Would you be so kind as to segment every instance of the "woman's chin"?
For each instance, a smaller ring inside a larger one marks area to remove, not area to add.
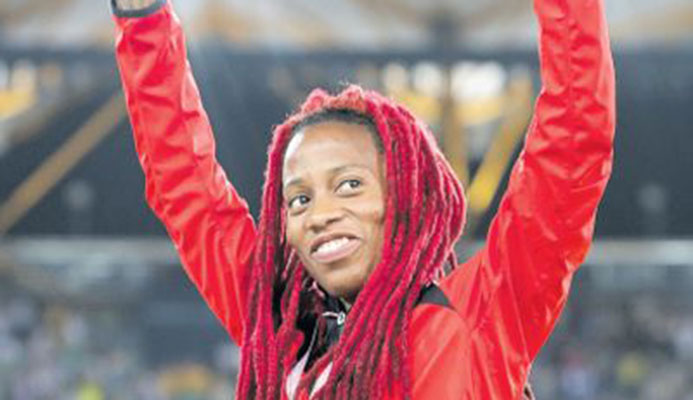
[[[339,272],[347,272],[345,271],[335,271],[334,275],[330,277],[328,281],[321,285],[331,296],[342,298],[349,301],[355,299],[365,282],[365,278],[361,277],[360,274],[345,274]]]

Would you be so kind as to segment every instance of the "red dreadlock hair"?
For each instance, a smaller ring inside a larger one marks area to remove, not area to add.
[[[346,399],[381,398],[397,379],[401,382],[406,397],[410,397],[411,385],[408,358],[408,322],[423,288],[442,275],[446,260],[456,265],[453,247],[464,225],[465,203],[462,187],[424,124],[403,107],[376,93],[351,85],[334,97],[319,89],[312,92],[299,111],[275,129],[269,151],[259,227],[259,241],[256,246],[242,352],[237,399],[285,399],[286,395],[283,385],[305,337],[297,327],[299,315],[306,312],[304,298],[316,295],[310,291],[313,281],[307,275],[297,255],[286,243],[281,179],[284,153],[298,123],[318,113],[333,110],[346,110],[356,112],[372,120],[384,151],[387,181],[386,210],[382,256],[352,307],[339,341],[317,360],[299,384],[298,394],[310,392],[319,373],[332,363],[328,381],[313,397],[320,399]]]

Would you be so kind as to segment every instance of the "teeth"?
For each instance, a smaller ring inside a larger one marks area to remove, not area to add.
[[[331,252],[336,250],[347,243],[348,243],[349,239],[345,237],[335,239],[324,243],[319,246],[315,253],[326,253]]]

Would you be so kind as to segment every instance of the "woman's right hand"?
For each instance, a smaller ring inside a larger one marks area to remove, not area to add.
[[[146,8],[150,6],[156,2],[156,0],[111,0],[117,8],[121,10],[138,10]]]

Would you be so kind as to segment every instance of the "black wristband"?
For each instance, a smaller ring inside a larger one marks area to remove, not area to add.
[[[153,14],[165,5],[167,0],[157,0],[152,4],[144,8],[140,9],[124,10],[119,8],[116,4],[116,0],[111,0],[111,6],[113,14],[118,17],[133,18],[138,18],[147,16]]]

